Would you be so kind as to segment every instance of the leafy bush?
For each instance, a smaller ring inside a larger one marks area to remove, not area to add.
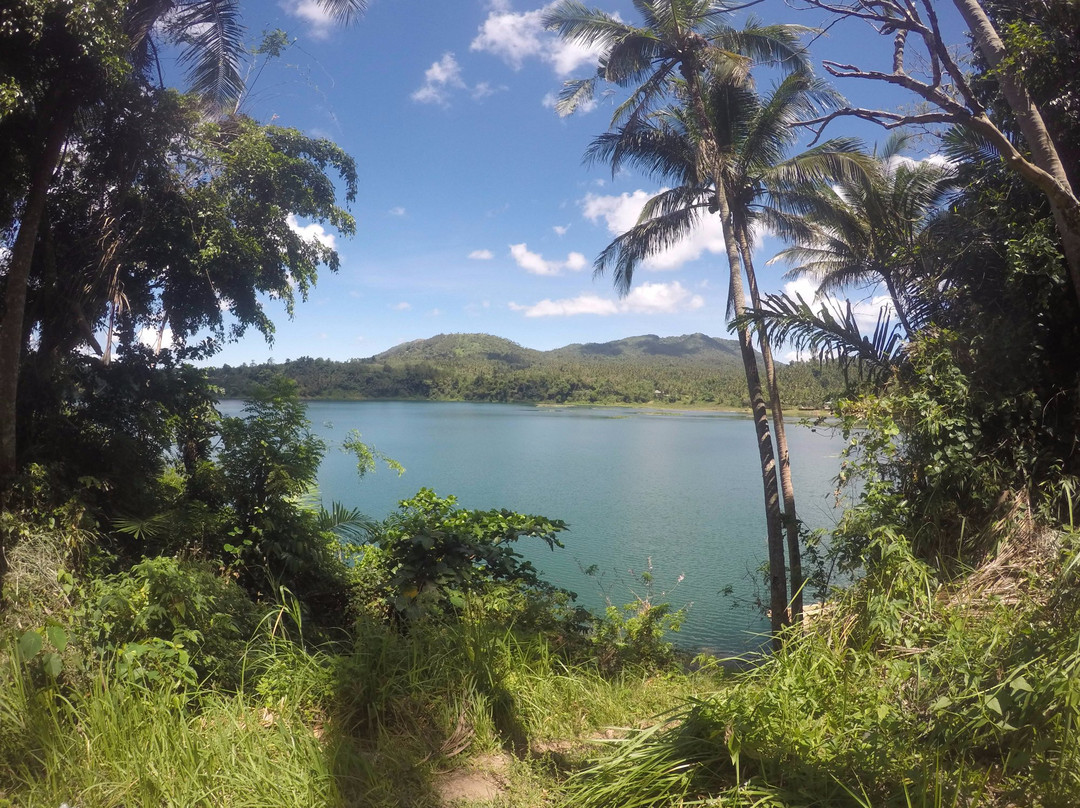
[[[601,670],[611,672],[627,668],[654,670],[670,666],[676,658],[675,648],[670,639],[670,633],[679,631],[687,611],[686,607],[674,611],[667,601],[668,592],[656,592],[652,561],[649,557],[646,569],[636,576],[632,601],[621,606],[615,605],[605,589],[607,605],[604,615],[594,619],[590,636],[592,651]],[[595,565],[585,570],[586,574],[598,576],[598,569]],[[683,579],[680,574],[677,583]]]
[[[381,593],[386,613],[399,620],[411,621],[426,613],[452,611],[463,607],[465,593],[483,590],[492,583],[507,582],[527,590],[552,593],[555,589],[540,578],[531,562],[524,560],[513,546],[522,537],[541,539],[551,549],[564,546],[555,536],[567,527],[562,521],[498,510],[481,511],[457,508],[455,497],[440,498],[430,489],[422,489],[413,498],[400,503],[399,511],[388,518],[376,530],[372,549],[359,564],[360,573],[369,577],[368,597],[378,602]]]
[[[85,630],[92,633],[94,647],[106,658],[116,653],[124,671],[153,680],[173,675],[177,686],[208,678],[225,687],[238,687],[241,673],[240,661],[257,622],[257,607],[234,581],[224,577],[210,564],[164,557],[144,559],[129,570],[91,582],[79,614]]]

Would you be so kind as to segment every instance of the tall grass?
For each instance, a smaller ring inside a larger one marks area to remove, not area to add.
[[[1080,802],[1080,613],[1077,608],[1078,582],[1067,552],[1064,562],[1040,576],[1020,565],[972,575],[957,584],[937,585],[910,559],[887,571],[889,581],[865,580],[804,633],[792,629],[782,650],[748,672],[732,676],[725,688],[710,697],[690,700],[658,724],[611,743],[609,751],[569,779],[564,805],[585,808],[608,806],[745,805],[928,808],[986,805],[1074,806]]]
[[[471,756],[504,751],[524,761],[541,758],[545,742],[594,738],[610,725],[636,725],[677,704],[689,689],[712,686],[708,675],[650,674],[639,670],[603,676],[589,660],[555,652],[551,638],[542,632],[517,631],[484,614],[457,621],[420,622],[405,633],[377,622],[361,622],[348,640],[314,645],[303,637],[296,611],[282,606],[263,620],[261,635],[246,646],[241,686],[232,693],[163,676],[152,681],[105,659],[81,661],[94,666],[92,677],[67,670],[55,681],[10,653],[0,675],[0,796],[21,805],[100,807],[144,805],[192,806],[433,805],[438,801],[431,784],[434,772]]]
[[[231,696],[209,690],[178,692],[167,686],[150,687],[100,671],[85,693],[63,695],[54,688],[34,689],[22,672],[12,672],[0,697],[0,709],[6,721],[18,715],[19,748],[6,748],[0,772],[0,788],[19,804],[57,806],[64,802],[84,807],[140,805],[211,806],[326,805],[337,803],[338,790],[321,743],[295,712],[287,708],[272,714],[259,708],[239,694]]]

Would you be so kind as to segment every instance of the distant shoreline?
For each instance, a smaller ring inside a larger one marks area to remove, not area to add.
[[[341,403],[396,402],[449,403],[492,404],[527,406],[550,409],[559,408],[616,408],[669,413],[699,413],[703,412],[732,415],[752,416],[752,409],[708,404],[667,403],[654,401],[639,403],[615,402],[590,402],[574,401],[562,402],[540,401],[483,401],[459,399],[401,398],[347,398],[325,397],[300,397],[304,403],[325,401]],[[797,418],[834,418],[835,414],[829,410],[792,407],[784,410],[785,418],[789,420]],[[243,397],[223,397],[218,401],[243,401]]]
[[[677,413],[710,412],[721,414],[727,414],[751,416],[754,412],[749,408],[738,408],[704,404],[696,404],[651,402],[635,404],[631,403],[571,402],[560,403],[559,402],[509,402],[511,403],[530,404],[537,407],[551,408],[560,407],[613,407],[643,410],[657,410]],[[835,414],[829,410],[796,408],[784,409],[785,417],[831,417]],[[770,413],[772,408],[767,408]]]

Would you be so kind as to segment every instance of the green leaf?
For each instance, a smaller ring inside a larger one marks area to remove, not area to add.
[[[1033,688],[1022,675],[1013,679],[1010,683],[1010,687],[1013,693],[1022,692],[1033,692]]]
[[[60,655],[56,653],[47,653],[43,658],[43,667],[46,673],[54,679],[58,677],[62,670],[62,659]]]
[[[18,642],[18,648],[20,655],[23,659],[29,659],[36,655],[41,650],[43,643],[42,635],[38,631],[31,630],[23,634]]]
[[[1003,714],[1003,710],[999,700],[996,696],[988,696],[984,702],[984,706],[1001,717]]]
[[[953,700],[947,696],[942,695],[931,706],[931,710],[935,712],[941,712],[949,708],[953,704]]]
[[[68,638],[67,634],[61,626],[53,624],[46,626],[46,634],[48,639],[51,644],[59,653],[63,653],[66,648],[68,642]]]

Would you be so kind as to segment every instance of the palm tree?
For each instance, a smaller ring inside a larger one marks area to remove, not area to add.
[[[754,312],[761,309],[762,300],[753,264],[752,231],[758,217],[786,204],[788,192],[846,175],[858,159],[859,142],[839,137],[786,160],[783,155],[793,142],[796,123],[838,103],[837,93],[805,73],[795,73],[786,78],[766,100],[728,82],[712,82],[711,106],[714,129],[724,144],[727,172],[724,178],[732,208],[732,230],[739,247]],[[790,605],[792,621],[801,621],[805,581],[802,570],[799,528],[784,417],[771,344],[765,322],[755,319],[770,399],[779,464],[780,492],[783,500],[789,565]]]
[[[238,98],[243,88],[240,67],[244,31],[240,18],[238,0],[133,0],[118,13],[112,3],[76,4],[75,10],[58,3],[58,12],[41,18],[57,29],[40,40],[50,52],[27,54],[32,60],[58,68],[30,74],[36,84],[28,96],[37,100],[34,116],[44,132],[27,156],[28,182],[5,272],[4,314],[0,324],[0,489],[16,470],[16,403],[22,350],[27,336],[24,331],[27,284],[52,177],[60,161],[63,145],[80,110],[98,102],[124,55],[139,77],[144,77],[156,57],[155,31],[162,22],[169,37],[182,45],[180,60],[187,65],[191,88],[219,108]],[[366,0],[318,0],[345,23],[357,17],[366,7]],[[77,33],[89,28],[97,38],[94,42]],[[116,21],[118,28],[109,29],[109,21]]]
[[[904,160],[900,155],[911,139],[907,134],[895,134],[863,169],[812,188],[794,205],[799,220],[776,218],[773,225],[796,244],[775,256],[794,264],[787,277],[810,277],[817,280],[819,293],[833,292],[852,286],[873,287],[884,284],[899,322],[908,334],[914,333],[925,319],[921,311],[919,287],[927,282],[926,232],[955,188],[954,173],[948,165]]]
[[[806,74],[796,73],[786,78],[767,99],[762,100],[748,87],[713,81],[708,91],[712,130],[725,161],[722,180],[728,199],[733,201],[731,230],[737,245],[755,311],[762,305],[753,265],[751,229],[761,215],[773,212],[794,189],[845,173],[859,158],[857,140],[835,139],[787,160],[783,154],[794,138],[792,123],[835,101],[832,91]],[[596,138],[586,155],[589,160],[610,162],[615,171],[628,162],[660,178],[678,183],[678,187],[657,196],[645,207],[640,224],[612,242],[597,261],[598,270],[614,267],[617,285],[627,289],[636,263],[685,233],[707,211],[715,210],[715,190],[711,182],[697,177],[692,136],[683,122],[684,111],[668,110],[656,113],[644,122],[625,126]],[[751,316],[745,323],[757,326],[776,439],[788,550],[792,619],[801,617],[803,580],[797,514],[784,421],[770,340],[764,325]]]
[[[722,216],[729,267],[730,297],[736,316],[747,311],[738,244],[735,239],[720,147],[712,131],[706,100],[706,75],[739,83],[747,77],[753,58],[764,58],[791,69],[807,68],[806,55],[797,42],[804,29],[792,26],[759,26],[753,23],[740,32],[721,23],[728,8],[714,0],[633,0],[644,26],[633,26],[599,10],[590,10],[576,0],[565,0],[544,15],[544,24],[572,42],[600,47],[601,55],[596,76],[566,83],[557,109],[566,115],[592,96],[599,81],[632,88],[629,98],[615,110],[612,125],[640,125],[659,102],[677,92],[688,110],[683,122],[693,145],[693,172],[698,185],[712,186],[714,210]],[[737,330],[754,418],[763,482],[768,541],[771,617],[774,640],[789,621],[783,538],[775,456],[757,362],[748,326],[742,324]],[[671,236],[660,224],[658,244]]]

